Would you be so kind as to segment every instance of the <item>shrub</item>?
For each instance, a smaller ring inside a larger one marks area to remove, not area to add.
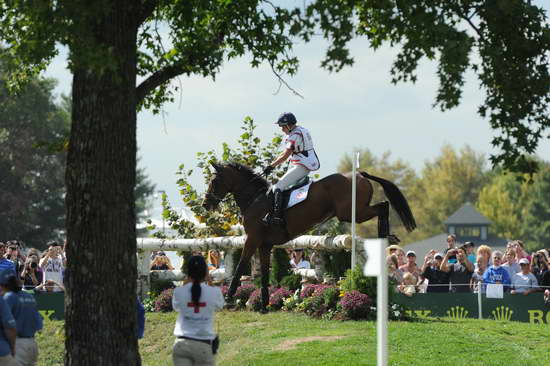
[[[242,306],[246,304],[250,297],[253,292],[257,289],[254,285],[250,284],[246,284],[238,287],[235,293],[235,297],[237,305]]]
[[[297,311],[301,311],[307,314],[308,315],[313,315],[317,313],[323,306],[323,298],[321,297],[315,297],[311,296],[304,299],[302,303],[298,304],[296,308]]]
[[[323,299],[323,303],[327,306],[328,309],[335,309],[338,301],[339,299],[340,289],[336,286],[329,286],[323,290],[322,295]]]
[[[150,286],[150,294],[154,297],[156,297],[161,294],[164,290],[168,289],[172,289],[175,288],[173,281],[169,280],[152,280]]]
[[[155,311],[158,312],[169,312],[173,310],[172,305],[172,298],[174,289],[170,288],[163,291],[162,292],[157,298],[155,302]]]
[[[296,310],[296,308],[301,302],[300,296],[299,295],[299,291],[296,291],[292,296],[287,298],[283,300],[283,305],[282,310],[285,311],[291,311]]]
[[[262,308],[261,292],[261,288],[256,288],[251,294],[246,304],[247,307],[254,311],[260,311]],[[268,291],[270,296],[272,292],[272,287],[269,287]]]
[[[367,295],[371,298],[376,298],[377,282],[375,277],[367,277],[363,275],[362,269],[359,265],[354,270],[350,270],[346,271],[346,277],[340,285],[340,289],[346,292],[350,292],[355,290]]]
[[[300,292],[300,298],[303,299],[312,296],[316,288],[316,285],[312,284],[305,284],[307,285],[303,286]]]
[[[227,294],[229,290],[229,286],[227,285],[222,285],[220,288],[221,291],[223,296],[226,297]]]
[[[283,279],[279,282],[282,287],[286,287],[293,291],[294,291],[300,288],[301,284],[302,278],[300,275],[296,274],[291,274],[281,278]]]
[[[348,318],[353,319],[365,319],[369,316],[370,308],[372,302],[369,296],[356,290],[354,290],[345,293],[341,300],[339,304],[342,310]]]
[[[156,297],[150,296],[148,297],[143,299],[143,303],[144,309],[146,312],[151,312],[155,311],[155,307]]]
[[[290,273],[290,259],[288,255],[286,250],[281,248],[275,248],[273,251],[273,257],[271,269],[271,280],[272,284],[277,285],[282,285],[281,283],[282,279]]]
[[[277,289],[271,293],[269,300],[269,305],[272,309],[277,310],[281,309],[283,305],[284,300],[292,296],[293,292],[286,288],[282,287]]]

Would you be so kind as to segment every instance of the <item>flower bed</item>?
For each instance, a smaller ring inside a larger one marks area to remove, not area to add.
[[[348,271],[348,278],[339,285],[319,284],[307,284],[294,292],[285,287],[270,287],[268,309],[272,311],[280,310],[284,311],[301,312],[316,318],[346,320],[374,319],[376,315],[376,308],[373,303],[372,293],[377,283],[364,278],[358,271]],[[237,288],[235,295],[237,307],[241,309],[246,308],[255,311],[262,310],[261,289],[252,284],[246,284]],[[164,290],[155,300],[148,300],[148,304],[154,301],[154,311],[171,311],[171,301],[173,289]],[[393,320],[408,320],[406,310],[402,306],[389,302],[389,317]],[[228,287],[222,285],[221,290],[223,295],[227,295]]]

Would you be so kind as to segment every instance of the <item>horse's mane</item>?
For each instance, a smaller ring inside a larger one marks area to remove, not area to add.
[[[264,188],[267,190],[269,186],[267,180],[260,175],[256,173],[249,167],[245,165],[235,162],[231,162],[224,165],[235,170],[244,176],[245,179],[259,189],[260,188]]]

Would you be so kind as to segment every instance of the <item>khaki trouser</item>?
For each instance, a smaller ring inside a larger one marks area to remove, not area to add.
[[[17,366],[34,366],[37,364],[38,354],[38,349],[37,344],[35,338],[19,338],[19,336],[16,340],[16,349],[15,360]]]
[[[212,352],[212,346],[202,342],[186,339],[176,339],[173,347],[173,351],[172,355],[174,366],[215,366],[215,357]]]
[[[0,357],[0,366],[16,366],[15,359],[11,354],[8,354],[8,355]]]

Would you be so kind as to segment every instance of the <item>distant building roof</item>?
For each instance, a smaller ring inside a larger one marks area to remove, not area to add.
[[[446,225],[462,225],[469,224],[486,225],[490,225],[492,222],[476,210],[474,206],[470,203],[466,203],[459,209],[448,218],[444,223]]]

